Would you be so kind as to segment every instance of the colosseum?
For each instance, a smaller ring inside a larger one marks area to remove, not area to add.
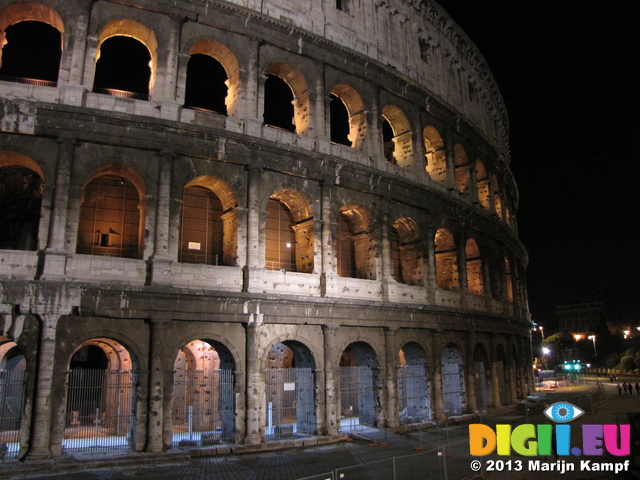
[[[518,401],[532,389],[530,329],[524,274],[528,256],[516,233],[518,191],[510,169],[509,124],[503,100],[482,54],[434,0],[48,0],[0,1],[0,160],[0,457],[5,461],[54,458],[65,454],[119,450],[160,453],[172,448],[210,450],[311,445],[333,440],[365,426],[400,432]]]

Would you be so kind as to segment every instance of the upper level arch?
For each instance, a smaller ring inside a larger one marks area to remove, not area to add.
[[[467,286],[468,290],[471,294],[480,296],[484,294],[484,285],[483,262],[477,242],[473,238],[469,238],[466,243],[465,248],[467,276]]]
[[[231,116],[236,113],[240,84],[240,70],[238,61],[236,56],[226,45],[210,39],[201,39],[192,44],[188,51],[190,58],[187,67],[185,94],[185,106],[198,107],[216,111]],[[224,75],[221,75],[220,69],[224,71]]]
[[[8,77],[13,80],[25,83],[38,83],[42,81],[56,83],[58,79],[58,73],[63,46],[62,35],[65,30],[63,21],[59,14],[49,6],[33,2],[17,2],[6,6],[0,10],[0,75]]]
[[[376,280],[375,251],[375,243],[373,235],[373,225],[368,212],[358,205],[348,204],[341,207],[337,216],[336,248],[337,272],[338,276]]]
[[[418,226],[412,218],[408,217],[401,217],[394,222],[391,229],[391,246],[392,276],[398,282],[410,285],[422,285],[424,282],[424,257],[422,245],[422,235]]]
[[[423,138],[425,150],[425,161],[426,170],[432,180],[439,183],[447,184],[447,168],[446,155],[444,143],[440,134],[436,128],[432,126],[426,126],[423,130]]]
[[[313,212],[309,200],[299,192],[289,189],[281,189],[272,194],[267,203],[267,209],[265,233],[265,265],[267,269],[312,273],[314,268],[314,221]]]
[[[484,163],[478,159],[475,163],[477,190],[478,200],[483,207],[487,210],[490,210],[490,189],[489,178]]]
[[[183,199],[181,212],[179,262],[234,266],[236,262],[238,241],[237,239],[238,221],[236,196],[228,184],[219,178],[208,175],[203,175],[195,178],[186,184],[183,190]]]
[[[404,112],[398,107],[394,105],[387,105],[382,108],[383,126],[383,137],[385,157],[389,163],[395,164],[402,168],[408,167],[412,164],[413,158],[412,133],[410,124]],[[385,121],[392,131],[387,133],[385,131]],[[386,138],[390,133],[392,138]]]
[[[128,166],[120,164],[109,164],[96,169],[84,184],[80,210],[80,217],[78,225],[77,253],[133,258],[142,258],[143,238],[142,231],[144,223],[145,209],[144,199],[146,192],[143,180],[135,170]]]
[[[99,34],[94,79],[94,90],[116,96],[126,96],[130,94],[148,96],[152,94],[155,83],[158,61],[158,42],[155,34],[151,29],[136,21],[128,19],[118,19],[110,22],[102,28]],[[130,60],[123,63],[123,58]],[[145,50],[149,54],[146,59]]]
[[[309,113],[310,108],[308,83],[303,74],[290,64],[282,62],[272,62],[265,68],[264,73],[267,77],[264,92],[264,124],[287,129],[292,129],[299,135],[306,135],[308,131],[310,118]],[[288,109],[286,91],[274,77],[288,85],[292,95],[290,102],[293,108],[293,114],[291,120],[292,127],[287,123]]]
[[[434,239],[435,247],[436,283],[437,287],[447,290],[457,290],[458,286],[458,254],[457,249],[453,235],[446,228],[441,228],[436,231]]]
[[[26,155],[14,152],[0,152],[0,206],[0,249],[23,250],[36,250],[38,245],[38,235],[41,213],[44,179],[44,175],[39,165]]]
[[[330,94],[332,98],[330,106],[330,133],[332,142],[348,144],[356,150],[362,150],[367,129],[366,107],[362,98],[358,92],[350,86],[345,84],[337,84],[331,89]],[[346,111],[346,122],[341,126],[339,117],[340,111],[340,104]],[[342,138],[344,135],[342,130],[346,131],[346,139]],[[338,141],[339,137],[344,141]]]
[[[466,193],[470,187],[471,179],[471,169],[466,152],[463,146],[459,144],[455,144],[453,149],[456,187],[460,193]]]

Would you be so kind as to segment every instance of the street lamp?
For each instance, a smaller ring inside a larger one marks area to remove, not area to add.
[[[595,361],[596,371],[596,379],[598,391],[600,394],[600,387],[598,375],[597,366],[597,358],[596,339],[596,335],[589,335],[587,338],[591,340],[593,344]]]

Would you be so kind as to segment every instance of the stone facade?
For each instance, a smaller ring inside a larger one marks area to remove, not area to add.
[[[121,2],[68,0],[0,1],[0,33],[4,40],[0,86],[0,173],[3,235],[0,249],[0,372],[27,372],[16,429],[15,456],[28,459],[48,458],[88,446],[88,436],[124,439],[101,447],[157,452],[179,445],[262,444],[293,438],[309,443],[365,424],[397,430],[512,402],[527,395],[532,384],[530,334],[524,274],[527,257],[515,228],[518,193],[509,167],[508,124],[503,102],[481,54],[434,1],[419,1],[168,0]],[[22,40],[14,26],[51,28],[62,44],[55,79],[7,72],[13,60],[8,49]],[[109,52],[126,57],[128,48],[108,43],[116,37],[144,47],[148,74],[141,92],[97,83]],[[195,56],[211,58],[224,69],[224,82],[210,87],[223,91],[223,113],[185,103]],[[291,92],[291,128],[264,123],[270,81],[283,81]],[[108,372],[91,384],[82,370]],[[332,108],[342,109],[345,119],[340,126]],[[344,130],[343,141],[334,136],[333,128]],[[82,386],[93,391],[75,399]],[[113,384],[120,393],[106,397]]]

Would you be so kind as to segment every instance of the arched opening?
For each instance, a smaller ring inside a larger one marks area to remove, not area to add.
[[[345,432],[365,425],[370,426],[375,426],[379,407],[379,400],[377,395],[379,379],[379,369],[375,352],[371,346],[363,342],[353,342],[342,353],[339,364],[340,370],[340,396],[341,414],[340,431]]]
[[[476,405],[479,410],[488,408],[490,404],[490,398],[489,394],[490,388],[490,370],[487,353],[485,347],[479,343],[475,346],[473,354],[475,370],[475,391]]]
[[[398,107],[391,105],[386,105],[382,111],[382,129],[384,149],[384,155],[388,162],[399,166],[403,168],[410,166],[412,162],[413,151],[412,144],[412,134],[409,122],[404,113]]]
[[[300,135],[306,135],[309,125],[309,95],[307,81],[299,71],[290,65],[283,63],[274,63],[269,65],[265,71],[266,78],[264,88],[264,110],[263,117],[265,125],[275,127],[294,132]]]
[[[465,246],[466,258],[467,282],[468,291],[473,295],[482,296],[484,292],[483,263],[477,243],[474,239],[468,239]]]
[[[5,45],[2,49],[2,66],[0,70],[0,78],[11,81],[38,85],[53,86],[57,85],[61,54],[61,33],[55,27],[39,21],[22,21],[13,25],[8,26],[5,32]]]
[[[452,233],[445,229],[438,229],[435,235],[435,253],[436,275],[437,287],[446,290],[456,290],[458,287],[458,278],[457,251]]]
[[[510,263],[508,258],[504,257],[504,265],[506,281],[507,299],[509,302],[513,303],[514,298],[513,293],[514,288],[513,287],[513,277]]]
[[[140,231],[142,227],[143,207],[141,200],[143,193],[139,188],[141,184],[134,171],[118,165],[111,168],[101,169],[107,173],[101,172],[91,178],[85,186],[83,192],[78,229],[77,252],[81,254],[100,255],[130,258],[141,258],[142,247]]]
[[[314,266],[313,250],[314,246],[314,228],[313,213],[308,200],[300,193],[287,189],[276,191],[267,201],[267,209],[265,233],[265,268],[271,270],[280,270],[305,273],[312,273]]]
[[[511,345],[511,353],[513,374],[511,380],[511,381],[516,383],[513,386],[516,396],[519,399],[525,396],[527,392],[521,391],[521,374],[520,363],[518,360],[518,355],[517,350],[515,345]]]
[[[26,359],[21,349],[16,343],[5,337],[0,336],[0,459],[17,457],[20,447],[20,429],[24,406],[26,374]]]
[[[446,416],[459,415],[464,411],[465,405],[465,393],[464,362],[462,354],[459,348],[455,344],[451,343],[444,348],[442,356],[442,385],[444,408],[444,413]]]
[[[471,170],[471,167],[468,161],[466,152],[460,144],[456,144],[454,147],[454,161],[456,185],[457,189],[460,193],[465,193],[469,187],[471,180],[470,174]]]
[[[105,40],[100,46],[100,54],[96,66],[93,91],[97,93],[101,93],[128,98],[149,99],[149,86],[151,75],[150,65],[151,56],[144,44],[136,39],[126,36],[115,36]]]
[[[476,160],[476,172],[477,188],[478,200],[483,207],[487,210],[491,209],[490,208],[489,185],[489,181],[485,166],[480,160]]]
[[[36,250],[38,246],[38,235],[41,212],[43,189],[43,180],[40,169],[36,170],[30,167],[36,164],[27,157],[18,154],[0,153],[0,206],[0,249],[23,250]]]
[[[414,342],[408,342],[399,352],[399,363],[397,381],[399,419],[401,424],[418,424],[427,422],[431,420],[431,414],[426,353],[420,345]]]
[[[0,10],[0,75],[3,79],[23,83],[52,86],[56,85],[58,78],[60,61],[62,49],[62,35],[65,31],[61,17],[52,9],[45,5],[26,1],[11,3]]]
[[[425,167],[427,172],[432,180],[439,183],[446,184],[447,178],[446,153],[444,147],[444,143],[438,131],[432,126],[426,126],[423,131],[423,137],[425,149]]]
[[[393,278],[397,281],[409,285],[418,285],[422,284],[424,263],[423,258],[422,243],[422,239],[420,231],[414,220],[408,217],[402,217],[395,221],[390,231],[392,268]]]
[[[125,347],[115,340],[104,338],[96,338],[85,342],[76,349],[70,359],[67,380],[66,418],[63,445],[65,451],[84,452],[93,452],[132,449],[134,444],[135,424],[135,410],[137,394],[137,373],[135,369],[135,360]]]
[[[341,98],[333,94],[329,94],[331,99],[329,104],[330,114],[330,132],[331,142],[348,146],[352,146],[352,142],[349,138],[350,131],[349,118],[349,113],[344,103]]]
[[[185,107],[207,110],[226,115],[227,113],[226,99],[228,90],[226,83],[228,79],[227,74],[221,63],[211,56],[204,54],[192,54],[187,65],[187,78],[185,94]]]
[[[96,64],[93,91],[114,96],[147,100],[154,87],[157,62],[157,42],[154,32],[145,26],[132,20],[121,19],[108,23],[100,33],[98,41],[99,47],[96,57]]]
[[[288,131],[295,132],[294,118],[293,93],[287,83],[279,77],[268,73],[264,86],[265,90],[264,111],[264,124],[268,126],[280,128]]]
[[[366,111],[364,103],[361,97],[351,86],[340,84],[333,87],[330,93],[331,100],[330,105],[330,115],[331,141],[349,146],[357,150],[362,148],[367,127],[366,122]]]
[[[268,353],[268,369],[265,373],[266,381],[267,420],[266,433],[266,440],[274,440],[299,436],[314,435],[316,431],[315,390],[315,380],[314,371],[316,367],[314,358],[308,347],[300,342],[288,340],[274,345]]]
[[[190,341],[178,352],[174,364],[172,407],[173,445],[177,447],[209,446],[221,444],[231,444],[235,442],[235,361],[232,354],[224,344],[211,340],[199,340]]]
[[[233,266],[236,262],[237,248],[237,229],[238,225],[235,196],[227,184],[218,178],[207,176],[202,176],[191,181],[184,187],[181,217],[179,262],[190,263]]]
[[[503,215],[502,202],[500,186],[496,176],[494,174],[492,177],[493,196],[494,204],[494,210],[498,217],[502,219],[504,218]]]
[[[344,277],[358,278],[375,280],[376,276],[375,265],[375,246],[371,224],[368,213],[357,205],[345,205],[339,211],[337,221],[337,236],[336,255],[338,271],[338,275]]]
[[[496,348],[496,372],[498,381],[499,393],[499,398],[502,405],[510,405],[510,397],[508,387],[509,383],[508,379],[507,362],[506,352],[501,344],[498,344]]]

